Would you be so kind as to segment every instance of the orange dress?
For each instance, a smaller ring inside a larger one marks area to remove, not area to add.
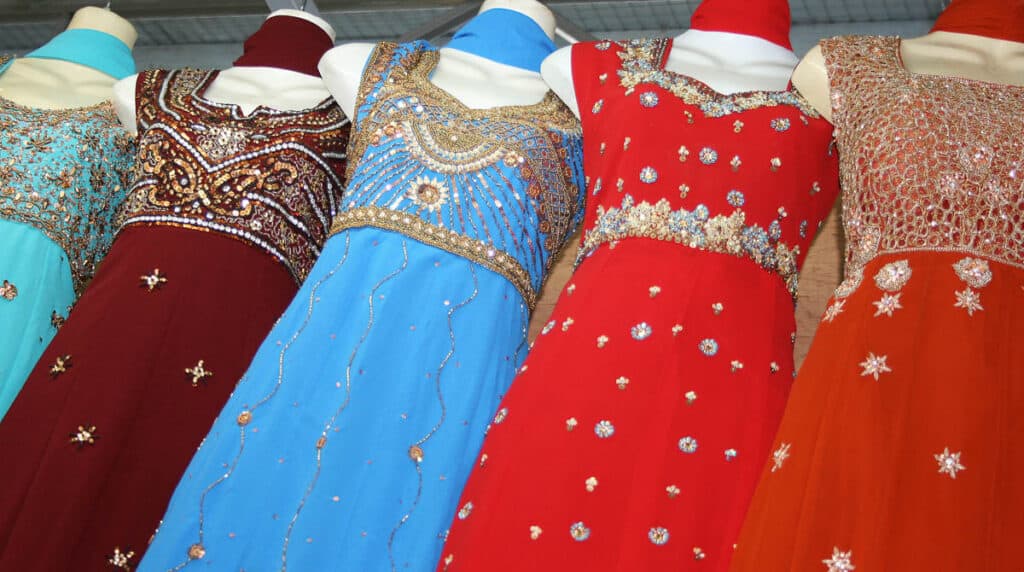
[[[1024,530],[1024,374],[1024,262],[1024,88],[962,79],[909,73],[901,63],[899,38],[849,37],[823,41],[841,161],[844,223],[848,241],[846,277],[826,312],[810,352],[795,383],[775,444],[743,527],[731,571],[906,572],[1024,571],[1019,549]]]

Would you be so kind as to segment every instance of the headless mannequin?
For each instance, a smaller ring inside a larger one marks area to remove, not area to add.
[[[15,59],[0,77],[0,96],[21,105],[42,109],[58,109],[91,106],[111,99],[111,89],[117,79],[101,71],[75,62],[55,59],[29,57]],[[110,11],[94,7],[84,7],[76,12],[69,23],[67,30],[82,29],[100,31],[115,37],[131,49],[137,38],[137,33],[131,23]]]
[[[237,104],[243,113],[248,114],[261,105],[274,109],[293,111],[315,107],[330,96],[321,78],[292,70],[266,66],[233,66],[220,72],[202,96],[214,102]],[[136,133],[136,111],[135,92],[138,75],[126,78],[114,85],[114,107],[119,119],[129,132]],[[333,28],[323,19],[302,11],[285,9],[275,11],[268,16],[267,20],[274,18],[298,18],[315,24],[333,43],[335,36]]]
[[[788,45],[788,3],[766,0],[757,8],[777,11],[785,16],[778,21],[784,22],[785,30],[773,30],[772,41],[739,27],[754,17],[742,11],[750,8],[746,3],[726,0],[705,0],[695,13],[691,23],[694,27],[675,37],[665,66],[667,70],[694,78],[723,94],[760,90],[776,91],[785,89],[798,59]],[[553,91],[579,116],[578,105],[572,81],[571,46],[554,52],[542,65],[542,75]],[[718,12],[703,19],[701,10],[713,8]]]
[[[499,63],[471,53],[451,48],[441,48],[439,61],[431,77],[431,82],[469,107],[482,109],[510,105],[527,105],[540,102],[548,91],[548,87],[537,72]],[[328,52],[320,62],[319,68],[327,86],[347,116],[354,117],[357,95],[363,70],[376,44],[352,43],[335,48]],[[497,8],[512,10],[526,16],[542,28],[549,38],[554,37],[555,17],[548,8],[534,0],[485,0],[480,9],[480,13]]]
[[[904,67],[913,74],[957,77],[999,84],[1024,86],[1024,37],[1016,37],[1016,41],[1004,38],[1014,36],[989,37],[984,29],[978,29],[978,33],[965,33],[969,27],[949,27],[959,32],[944,31],[937,27],[925,36],[902,41],[900,50]],[[803,59],[794,72],[792,82],[804,97],[827,119],[831,120],[830,88],[824,58],[819,46],[815,46]],[[955,0],[946,10],[988,10],[996,1],[1006,29],[1015,30],[1019,33],[1024,29],[1024,2],[1017,0]]]

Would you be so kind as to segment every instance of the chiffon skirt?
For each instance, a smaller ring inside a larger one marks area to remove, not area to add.
[[[1021,571],[1020,542],[1024,535],[1024,441],[1024,289],[1024,271],[990,261],[991,282],[980,287],[967,284],[952,269],[964,254],[923,252],[878,258],[866,267],[864,283],[825,319],[798,376],[773,448],[786,452],[767,464],[742,532],[732,570],[736,571],[937,572]],[[884,291],[871,279],[885,264],[906,261],[910,278],[900,289]]]
[[[63,250],[42,232],[26,224],[0,220],[0,284],[7,280],[8,286],[7,295],[0,297],[0,421],[21,389],[29,373],[52,338],[74,302],[75,296],[69,263]]]
[[[438,569],[456,572],[545,570],[586,571],[725,570],[759,472],[782,413],[793,375],[794,306],[782,280],[747,260],[648,239],[624,239],[613,248],[603,247],[578,266],[497,414],[502,421],[490,430],[464,494]]]
[[[295,300],[267,338],[179,483],[160,528],[139,569],[143,571],[181,570],[428,571],[434,568],[460,492],[495,409],[524,353],[529,310],[515,288],[504,278],[468,260],[393,232],[359,227],[333,236]]]
[[[136,565],[181,474],[259,344],[297,288],[284,266],[262,251],[223,235],[172,227],[133,227],[120,232],[101,268],[27,380],[24,389],[0,425],[0,456],[10,461],[4,470],[0,492],[0,569],[24,572],[103,571]],[[157,275],[165,280],[150,289],[141,277]]]

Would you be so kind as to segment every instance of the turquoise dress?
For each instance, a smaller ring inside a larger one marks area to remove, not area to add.
[[[529,314],[554,258],[580,222],[582,203],[582,150],[579,123],[552,93],[535,105],[472,110],[428,81],[439,55],[428,43],[380,44],[364,71],[349,152],[348,190],[323,253],[294,301],[265,341],[182,478],[139,571],[200,570],[433,571],[461,491],[489,424],[504,420],[496,408],[525,355]]]
[[[121,128],[110,102],[74,109],[31,109],[0,97],[0,420],[6,413],[44,349],[63,322],[75,300],[111,244],[115,212],[126,196],[134,149],[133,139]],[[0,74],[11,61],[0,59]]]

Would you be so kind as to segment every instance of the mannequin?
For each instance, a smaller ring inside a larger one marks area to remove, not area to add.
[[[44,109],[54,109],[90,106],[111,99],[111,88],[120,77],[113,77],[108,73],[75,61],[71,58],[37,57],[30,54],[25,57],[16,59],[0,76],[0,96],[19,104]],[[129,52],[137,39],[137,33],[131,23],[111,11],[95,7],[85,7],[75,12],[66,30],[90,30],[106,34],[122,42]]]
[[[749,9],[763,13],[748,15],[741,24],[724,8],[722,0],[705,0],[691,16],[691,28],[674,38],[665,68],[670,71],[683,74],[701,81],[722,94],[756,90],[784,90],[798,59],[791,49],[788,38],[789,20],[788,5],[781,6],[775,1],[759,3]],[[552,54],[542,65],[542,75],[553,91],[579,116],[579,112],[572,80],[571,47],[565,47]],[[786,20],[769,30],[768,26],[752,26],[746,22],[762,22],[780,18]]]
[[[901,54],[904,67],[912,74],[947,76],[1007,85],[1024,85],[1024,38],[1020,35],[1024,27],[1024,2],[1013,0],[1008,4],[999,0],[955,0],[941,15],[930,34],[901,42]],[[820,46],[814,46],[794,70],[792,81],[794,85],[823,116],[831,121],[831,106],[828,76]],[[997,28],[973,25],[967,19],[961,20],[958,15],[970,18],[997,10],[1005,26]]]
[[[510,105],[526,105],[538,102],[549,89],[537,72],[497,62],[476,54],[452,48],[441,48],[440,60],[431,77],[431,83],[453,95],[470,108],[486,108]],[[352,43],[333,49],[321,60],[319,68],[326,84],[345,113],[351,118],[355,110],[357,93],[364,66],[376,45],[368,43]],[[485,0],[480,9],[479,14],[496,9],[512,10],[529,18],[550,38],[554,38],[555,18],[549,9],[536,0]]]
[[[215,102],[237,104],[244,114],[249,114],[260,105],[275,109],[292,111],[311,108],[331,96],[318,76],[312,75],[316,61],[310,58],[318,58],[323,52],[307,51],[291,55],[303,63],[284,70],[275,58],[260,66],[260,54],[244,54],[233,67],[220,72],[202,97]],[[136,133],[136,121],[135,92],[137,76],[131,76],[114,85],[114,106],[121,123],[132,133]],[[265,32],[270,25],[286,23],[276,19],[298,19],[312,24],[323,33],[322,43],[324,52],[334,43],[335,33],[331,26],[320,17],[298,10],[282,9],[271,13],[262,27],[250,40]],[[273,48],[287,52],[291,47],[287,42]],[[314,28],[310,27],[310,33],[316,33]],[[309,71],[295,71],[296,68]]]

